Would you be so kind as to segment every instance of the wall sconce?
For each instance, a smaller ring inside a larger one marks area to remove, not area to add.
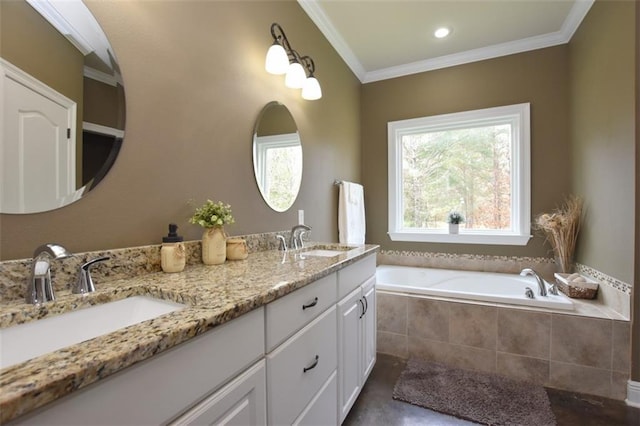
[[[266,71],[272,74],[278,75],[285,74],[285,86],[291,88],[302,89],[302,99],[311,100],[321,99],[322,95],[321,89],[318,80],[314,77],[315,65],[311,57],[307,56],[300,56],[291,46],[282,28],[276,23],[271,24],[271,34],[274,41],[267,53],[265,64]]]

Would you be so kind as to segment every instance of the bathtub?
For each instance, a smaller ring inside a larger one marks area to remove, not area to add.
[[[386,265],[379,265],[376,272],[376,288],[381,290],[471,300],[564,310],[574,310],[573,301],[563,294],[555,295],[549,294],[545,297],[539,295],[538,284],[533,276],[522,276],[515,274],[508,274],[452,270]],[[526,287],[532,288],[535,298],[531,300],[525,296]]]

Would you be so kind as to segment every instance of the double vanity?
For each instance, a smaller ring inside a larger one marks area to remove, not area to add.
[[[345,247],[327,245],[286,252],[271,250],[252,253],[247,260],[215,266],[193,265],[178,274],[153,273],[96,283],[97,291],[86,295],[60,293],[56,301],[36,306],[16,302],[2,307],[0,322],[3,333],[17,327],[25,327],[20,336],[42,333],[35,341],[54,340],[54,347],[10,361],[3,351],[0,373],[0,422],[20,424],[222,424],[340,424],[349,412],[376,360],[375,275],[377,245]],[[56,336],[68,337],[92,331],[107,327],[91,340],[58,342]],[[12,336],[0,334],[3,347]]]

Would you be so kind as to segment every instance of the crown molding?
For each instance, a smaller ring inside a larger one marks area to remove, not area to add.
[[[434,70],[505,56],[509,55],[553,46],[566,43],[563,34],[559,32],[547,34],[494,45],[430,59],[372,71],[366,73],[362,82],[366,83],[389,79]]]
[[[298,0],[299,4],[325,36],[334,48],[362,83],[368,83],[383,80],[480,61],[568,43],[593,4],[595,0],[577,0],[573,6],[559,31],[541,35],[485,47],[397,66],[370,71],[366,71],[353,52],[332,24],[322,9],[315,0]]]
[[[366,71],[351,49],[340,34],[335,28],[323,10],[315,0],[297,0],[299,4],[319,29],[333,47],[360,81],[363,82]]]

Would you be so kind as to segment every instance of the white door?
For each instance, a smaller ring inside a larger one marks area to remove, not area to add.
[[[343,421],[360,392],[362,366],[361,368],[362,348],[361,338],[363,305],[360,286],[338,303],[338,395],[340,423]]]
[[[0,191],[0,211],[7,213],[35,212],[49,210],[54,206],[60,206],[64,198],[75,192],[76,147],[75,142],[75,103],[5,61],[2,61],[2,81],[0,88],[2,103],[2,132],[0,144],[0,164],[2,168]]]
[[[377,326],[376,321],[376,304],[375,281],[375,275],[362,285],[363,300],[365,301],[366,311],[363,320],[363,362],[362,383],[364,384],[375,364],[376,358],[376,331]]]

